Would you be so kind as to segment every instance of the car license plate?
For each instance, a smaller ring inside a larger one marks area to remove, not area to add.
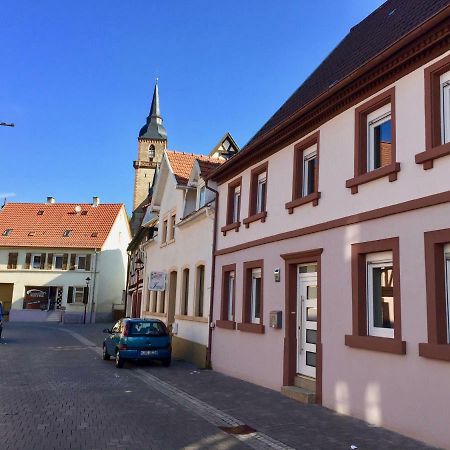
[[[145,351],[141,351],[140,354],[142,356],[146,356],[157,355],[158,353],[158,351],[156,350],[147,350]]]

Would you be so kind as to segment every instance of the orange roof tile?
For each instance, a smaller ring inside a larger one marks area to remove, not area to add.
[[[221,161],[216,158],[208,156],[202,155],[197,155],[190,153],[179,152],[166,150],[166,153],[171,167],[176,179],[177,183],[181,185],[187,185],[195,160],[203,161],[208,162],[216,162]]]
[[[86,248],[101,248],[105,241],[123,204],[101,204],[94,208],[91,204],[41,203],[7,203],[0,211],[0,247]],[[3,235],[7,229],[13,229],[7,237]],[[71,230],[70,236],[64,237],[64,231]],[[76,206],[81,208],[80,212],[75,211]]]
[[[200,170],[202,178],[203,178],[207,177],[210,173],[223,163],[226,160],[215,158],[212,160],[207,160],[197,159],[200,167]]]

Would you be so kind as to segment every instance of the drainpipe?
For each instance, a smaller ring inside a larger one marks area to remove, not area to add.
[[[210,295],[209,322],[208,338],[207,359],[207,367],[211,369],[212,367],[211,361],[212,345],[212,335],[213,327],[212,329],[213,317],[214,291],[215,285],[215,266],[216,258],[215,254],[216,250],[217,236],[218,211],[219,203],[219,192],[208,185],[208,180],[205,184],[206,189],[207,189],[214,193],[215,197],[215,209],[213,231],[212,258],[211,270]]]

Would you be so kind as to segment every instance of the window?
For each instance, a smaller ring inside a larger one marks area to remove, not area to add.
[[[169,223],[168,228],[169,226],[169,241],[170,241],[174,240],[175,234],[175,229],[176,215],[174,214],[173,213],[170,217]]]
[[[425,69],[424,74],[425,80],[425,151],[415,155],[415,160],[417,164],[422,164],[425,170],[432,168],[434,160],[450,154],[450,55],[438,61]]]
[[[10,228],[6,229],[5,229],[2,234],[2,236],[10,236],[13,230],[14,229],[8,229]]]
[[[199,187],[198,190],[198,208],[200,208],[204,206],[206,202],[206,188],[204,184],[203,186]]]
[[[406,343],[401,340],[401,319],[399,238],[391,238],[376,241],[354,244],[352,246],[352,294],[353,328],[352,335],[345,335],[345,342],[347,346],[358,348],[400,354],[406,353]]]
[[[31,267],[34,269],[41,269],[41,264],[42,266],[44,262],[41,254],[33,254],[31,258]]]
[[[234,271],[230,271],[229,273],[228,271],[227,284],[227,299],[226,297],[227,305],[227,320],[232,321],[234,320],[234,306],[235,284],[235,273]]]
[[[17,269],[17,267],[18,253],[10,253],[9,252],[8,257],[7,269]]]
[[[450,361],[450,228],[441,230],[427,232],[424,234],[425,242],[426,291],[427,311],[427,320],[428,338],[427,342],[419,344],[419,352],[420,356],[447,361]]]
[[[266,172],[262,172],[264,173],[259,174],[257,180],[257,189],[256,208],[256,212],[257,214],[262,212],[265,211],[266,207]]]
[[[161,242],[162,244],[166,243],[167,239],[168,224],[168,220],[166,219],[165,219],[162,224],[162,238]]]
[[[268,168],[268,163],[266,162],[251,171],[249,207],[249,216],[242,221],[248,229],[250,223],[259,220],[264,223],[267,215],[267,190]]]
[[[77,270],[86,270],[86,255],[77,255],[76,265]]]
[[[65,230],[63,233],[63,237],[70,237],[72,233],[72,230]]]
[[[44,210],[38,210],[37,215],[43,215],[44,214]]]
[[[71,286],[68,291],[67,303],[71,304],[72,303],[84,304],[84,300],[86,297],[86,304],[87,302],[87,296],[88,292],[87,288],[78,286],[73,287]]]
[[[57,270],[62,270],[63,268],[63,255],[54,255],[53,260],[53,268]]]
[[[85,288],[83,287],[74,287],[74,302],[77,303],[83,303],[84,297]]]
[[[240,176],[239,178],[228,184],[227,210],[226,217],[226,225],[221,228],[222,233],[226,235],[227,231],[233,230],[238,231],[240,226],[240,220],[241,198],[241,183],[242,179]]]
[[[148,152],[149,159],[152,160],[154,157],[155,159],[155,147],[152,143],[149,147]]]
[[[188,315],[188,311],[189,289],[189,269],[187,268],[183,270],[182,285],[182,295],[181,310],[181,314],[184,315]]]
[[[244,263],[244,281],[243,298],[242,323],[239,323],[237,327],[239,330],[257,333],[264,333],[263,316],[263,260],[257,260]]]
[[[351,189],[351,194],[357,194],[359,185],[387,176],[390,182],[397,180],[397,174],[400,170],[400,164],[396,162],[395,103],[395,89],[391,88],[368,101],[355,109],[355,139],[354,162],[354,178],[346,180],[346,187]]]
[[[235,281],[236,265],[232,264],[233,265],[226,265],[222,267],[222,278],[221,301],[221,307],[220,320],[216,320],[216,325],[223,328],[234,329],[235,327],[235,289],[236,285]]]
[[[205,265],[201,265],[197,267],[197,279],[196,302],[196,307],[195,316],[199,317],[203,317],[204,313],[204,299],[205,269]]]
[[[394,282],[393,275],[392,252],[380,253],[370,254],[366,256],[367,266],[367,299],[368,321],[368,335],[394,338],[394,303],[393,288]]]
[[[315,190],[316,167],[317,163],[317,152],[314,150],[307,154],[304,154],[303,163],[303,177],[302,196],[306,196],[312,194]]]

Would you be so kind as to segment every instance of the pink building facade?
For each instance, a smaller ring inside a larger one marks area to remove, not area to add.
[[[450,92],[449,2],[422,2],[422,19],[380,51],[330,85],[306,99],[310,88],[307,81],[241,152],[216,170],[212,177],[219,185],[218,222],[214,288],[212,354],[213,369],[333,409],[447,449],[450,438],[448,419],[450,364]],[[371,35],[369,30],[386,26],[386,16],[404,22],[413,9],[390,12],[391,0],[351,31],[349,39],[361,40],[357,34]],[[329,58],[342,62],[345,39]],[[320,80],[321,66],[311,77]]]

